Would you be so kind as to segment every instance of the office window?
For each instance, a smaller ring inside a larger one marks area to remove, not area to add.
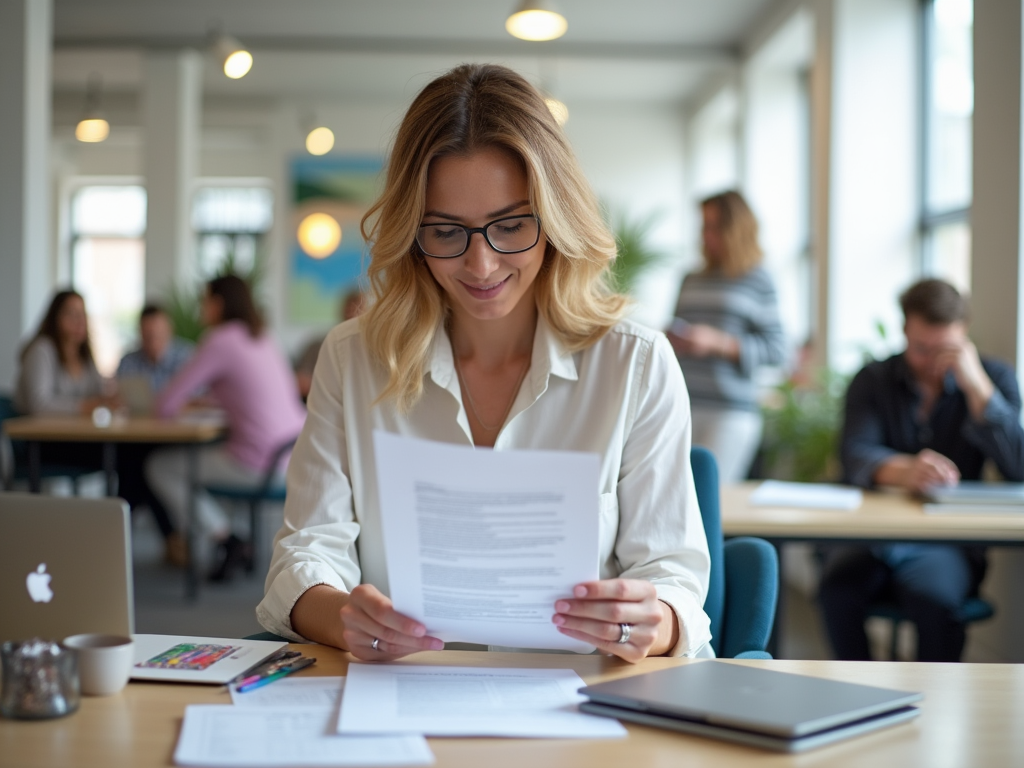
[[[84,186],[74,192],[71,199],[71,266],[72,284],[84,297],[89,317],[92,346],[98,369],[105,375],[112,375],[124,351],[134,337],[138,314],[144,299],[146,192],[142,186]]]
[[[924,150],[922,232],[923,256],[922,270],[924,274],[941,277],[966,290],[970,288],[971,239],[969,218],[972,190],[973,45],[973,0],[930,0],[925,6],[924,61]]]
[[[197,239],[197,266],[201,275],[210,276],[229,268],[243,274],[249,273],[257,264],[265,236],[273,223],[273,194],[267,186],[202,186],[197,191],[193,200],[192,223]]]

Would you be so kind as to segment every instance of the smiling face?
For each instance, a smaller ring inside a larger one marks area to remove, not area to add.
[[[515,158],[500,149],[487,148],[462,156],[444,156],[432,160],[427,183],[425,212],[421,223],[453,223],[468,227],[482,227],[499,218],[533,213],[525,170]],[[445,259],[423,256],[433,276],[447,294],[457,322],[489,321],[506,317],[518,306],[532,306],[534,302],[534,282],[543,264],[546,240],[542,232],[536,245],[521,253],[505,254],[493,250],[481,233],[473,233],[466,250],[461,256]]]

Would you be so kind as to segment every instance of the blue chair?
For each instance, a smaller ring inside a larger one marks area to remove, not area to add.
[[[13,441],[0,433],[0,490],[12,490],[17,481],[28,481],[29,476],[27,463],[28,459],[26,447],[22,441]],[[80,478],[97,471],[71,465],[49,464],[41,464],[40,469],[40,480],[66,477],[71,481],[73,492],[77,497]],[[14,406],[13,399],[6,395],[0,395],[0,425],[7,419],[20,416]]]
[[[868,607],[867,616],[889,620],[892,624],[889,659],[896,662],[898,647],[898,631],[900,623],[908,620],[907,616],[896,603],[888,601],[881,601]],[[968,597],[955,613],[956,620],[964,625],[989,619],[995,615],[995,608],[991,603],[977,596]]]
[[[724,658],[744,658],[771,659],[765,650],[772,632],[779,586],[779,568],[777,551],[767,542],[758,538],[740,537],[724,542],[722,534],[717,463],[712,453],[704,447],[694,446],[690,456],[695,486],[711,557],[711,574],[704,608],[711,620],[712,646],[717,656]]]
[[[284,503],[286,495],[285,484],[279,480],[277,470],[286,453],[294,446],[296,438],[284,443],[276,449],[259,485],[254,486],[236,485],[228,483],[211,483],[204,486],[205,490],[213,496],[248,505],[250,514],[250,530],[252,555],[246,563],[246,571],[252,573],[255,569],[259,558],[260,540],[259,512],[264,503]]]

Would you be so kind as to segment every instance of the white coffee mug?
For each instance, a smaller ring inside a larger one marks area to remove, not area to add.
[[[68,637],[63,642],[63,646],[76,650],[78,657],[78,667],[82,694],[93,695],[107,695],[119,692],[128,682],[134,662],[134,644],[131,638],[113,635],[91,634],[81,634]]]

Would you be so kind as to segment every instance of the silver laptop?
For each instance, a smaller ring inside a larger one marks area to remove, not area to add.
[[[799,752],[912,719],[919,713],[911,704],[922,699],[920,694],[804,676],[718,661],[705,661],[581,688],[580,692],[591,699],[579,706],[582,711],[778,751]]]
[[[56,640],[78,633],[97,633],[129,635],[134,631],[130,533],[128,505],[120,499],[84,499],[13,493],[0,493],[0,641],[25,639],[36,636]]]
[[[989,506],[1020,506],[1024,512],[1024,484],[1016,483],[993,483],[978,481],[962,481],[957,486],[941,487],[933,487],[924,494],[926,500],[938,504]]]

